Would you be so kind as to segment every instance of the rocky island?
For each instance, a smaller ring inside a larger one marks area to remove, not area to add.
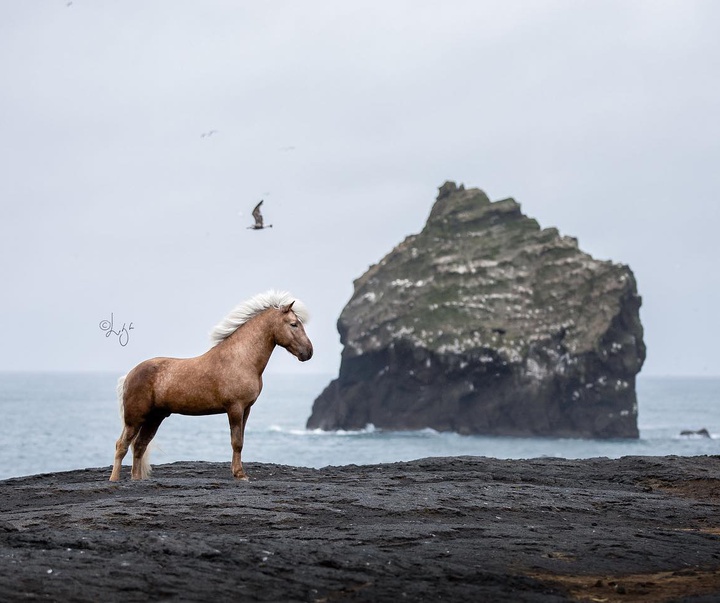
[[[446,182],[441,188],[423,231],[408,237],[354,283],[354,293],[337,321],[343,349],[339,375],[316,400],[306,427],[328,430],[365,428],[369,423],[380,429],[413,430],[426,428],[469,434],[603,438],[638,438],[635,380],[646,354],[639,312],[641,301],[634,276],[629,266],[595,259],[579,249],[577,239],[561,235],[556,228],[541,229],[537,221],[523,214],[520,205],[511,198],[492,202],[482,190]]]

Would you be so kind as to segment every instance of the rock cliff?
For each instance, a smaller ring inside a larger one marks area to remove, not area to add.
[[[595,259],[580,250],[576,239],[560,235],[555,228],[541,229],[536,220],[525,216],[512,198],[491,202],[484,192],[447,182],[442,186],[423,231],[407,238],[355,282],[354,294],[339,317],[338,328],[343,346],[340,374],[315,401],[307,426],[326,430],[363,428],[370,424],[382,429],[411,430],[426,428],[470,434],[604,438],[638,438],[635,378],[646,358],[639,312],[641,301],[633,274],[628,266]]]

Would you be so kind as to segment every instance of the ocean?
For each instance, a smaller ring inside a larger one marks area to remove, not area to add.
[[[247,425],[243,455],[243,462],[264,462],[311,467],[403,461],[432,456],[468,455],[518,459],[544,457],[586,458],[603,456],[613,458],[629,455],[720,455],[720,378],[660,377],[638,377],[639,440],[603,440],[469,436],[427,430],[407,432],[386,432],[370,427],[361,431],[317,432],[304,429],[314,401],[334,375],[265,375],[263,393],[254,406]],[[108,477],[113,459],[115,442],[122,429],[115,392],[117,373],[0,373],[0,479],[94,467],[108,467]],[[151,463],[155,465],[187,460],[230,462],[231,453],[228,422],[225,415],[194,417],[171,415],[161,426],[152,444]],[[681,436],[680,431],[704,429],[713,437]],[[130,452],[124,462],[130,464]]]

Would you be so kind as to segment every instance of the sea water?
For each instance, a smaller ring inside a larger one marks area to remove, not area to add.
[[[244,462],[267,462],[310,467],[402,461],[432,456],[472,455],[515,459],[544,457],[585,458],[602,456],[616,458],[627,455],[720,455],[720,378],[638,377],[639,440],[598,440],[555,438],[528,438],[485,436],[467,436],[433,431],[389,432],[369,427],[363,430],[326,432],[304,429],[314,400],[334,376],[307,374],[302,375],[265,375],[265,388],[253,408],[247,425],[243,455]],[[118,375],[93,373],[0,373],[0,478],[96,467],[109,467],[113,459],[115,442],[122,430],[115,390]],[[171,415],[160,427],[150,456],[153,465],[183,460],[231,461],[229,426],[225,415],[194,417]],[[704,429],[714,437],[680,436],[680,431]]]

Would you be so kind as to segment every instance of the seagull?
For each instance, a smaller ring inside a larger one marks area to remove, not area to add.
[[[255,229],[255,230],[267,228],[271,228],[272,225],[265,226],[263,218],[260,210],[260,206],[262,205],[264,200],[261,200],[252,211],[252,215],[255,220],[255,224],[246,228],[251,229]]]
[[[218,132],[217,130],[210,130],[210,131],[202,133],[201,136],[201,138],[209,137]]]

